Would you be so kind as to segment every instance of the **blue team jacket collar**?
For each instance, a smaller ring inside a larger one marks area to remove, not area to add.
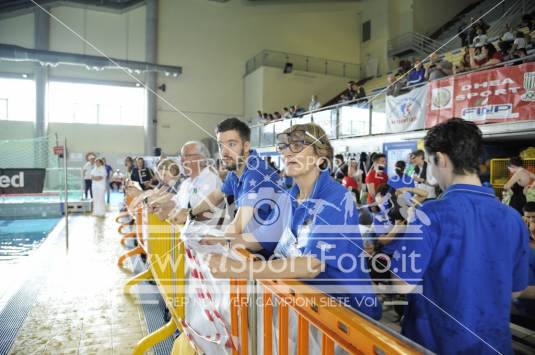
[[[329,170],[324,170],[320,172],[320,173],[314,185],[311,195],[306,200],[312,200],[317,199],[321,196],[324,186],[329,182],[331,178]],[[299,188],[296,182],[290,190],[290,195],[296,199],[299,193]]]
[[[453,192],[463,192],[474,193],[484,195],[488,195],[491,197],[495,197],[495,194],[493,189],[487,187],[468,184],[452,184],[454,185],[450,185],[444,193],[443,196]]]

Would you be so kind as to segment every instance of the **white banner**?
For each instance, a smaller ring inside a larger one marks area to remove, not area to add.
[[[417,130],[424,128],[425,119],[427,107],[427,96],[428,84],[414,89],[413,89],[408,93],[397,96],[386,96],[386,107],[387,133],[393,133]]]

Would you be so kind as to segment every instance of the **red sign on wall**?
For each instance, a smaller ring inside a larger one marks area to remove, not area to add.
[[[64,146],[54,146],[53,149],[54,154],[57,155],[63,155],[64,151]]]
[[[535,120],[535,63],[527,63],[520,65],[500,68],[451,77],[446,79],[431,81],[429,85],[428,96],[428,109],[424,127],[428,128],[454,117],[461,118],[479,124],[528,120]]]

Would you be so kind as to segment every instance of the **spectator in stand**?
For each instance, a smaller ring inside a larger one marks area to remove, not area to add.
[[[103,161],[106,172],[106,203],[108,204],[110,203],[110,199],[111,191],[110,192],[111,186],[111,176],[113,172],[113,168],[109,165],[104,157],[101,157],[102,161]]]
[[[535,178],[535,175],[523,167],[523,160],[519,157],[514,157],[509,160],[508,169],[511,174],[511,177],[504,186],[503,189],[509,193],[511,197],[508,205],[522,214],[522,209],[527,201],[525,193],[524,194],[525,189],[530,183],[531,179]]]
[[[522,16],[521,22],[519,26],[520,28],[524,27],[528,27],[528,28],[531,32],[534,28],[535,29],[533,22],[533,15],[531,14],[526,14]]]
[[[94,159],[95,165],[91,172],[92,186],[92,190],[94,194],[93,203],[93,215],[97,217],[105,217],[106,209],[105,197],[106,189],[106,177],[107,173],[104,164],[103,160],[99,158]]]
[[[458,28],[458,35],[461,40],[461,46],[464,47],[468,45],[468,34],[469,30],[464,31],[467,25],[466,22],[462,21],[462,22]]]
[[[262,118],[263,123],[269,122],[269,117],[268,113],[263,113]]]
[[[397,96],[401,93],[402,89],[406,84],[406,78],[404,77],[397,78],[392,74],[387,75],[388,85],[386,92],[386,96]]]
[[[119,191],[123,185],[124,179],[125,179],[124,174],[121,173],[120,169],[116,169],[116,170],[112,175],[112,177],[110,187],[115,191]]]
[[[432,53],[430,58],[430,62],[427,68],[425,78],[430,81],[438,79],[449,76],[453,74],[453,68],[452,63],[443,59],[440,59],[439,55],[436,52]]]
[[[465,32],[467,32],[467,36],[468,44],[466,45],[470,45],[472,44],[474,39],[476,36],[476,31],[477,29],[474,17],[471,17],[470,20],[470,28]]]
[[[86,157],[86,162],[82,169],[82,176],[84,179],[85,184],[84,193],[84,198],[87,199],[90,197],[93,198],[92,183],[91,173],[95,166],[95,158],[96,158],[94,153],[87,153],[85,159]]]
[[[270,122],[274,121],[274,117],[273,114],[269,113],[271,114],[268,114],[268,121]]]
[[[519,31],[517,31],[515,40],[514,41],[511,49],[509,53],[511,58],[522,58],[526,56],[527,56],[527,42],[523,32]]]
[[[140,187],[144,190],[152,189],[154,187],[152,183],[154,178],[154,174],[150,168],[146,168],[144,159],[141,157],[136,158],[136,168],[134,168],[131,176],[131,180],[139,183]]]
[[[404,74],[408,72],[412,69],[412,65],[410,61],[411,60],[400,60],[398,70],[396,74],[396,76],[399,76]]]
[[[360,193],[362,189],[362,183],[363,171],[359,167],[359,162],[354,158],[349,159],[348,170],[347,176],[342,180],[342,184],[347,188],[351,186],[353,187],[352,192],[356,193],[355,194],[356,200],[360,204]],[[355,190],[355,184],[357,188]],[[354,180],[354,185],[353,183]]]
[[[412,177],[405,174],[406,165],[405,161],[400,160],[395,163],[395,175],[388,179],[388,185],[395,189],[399,189],[404,187],[408,187],[410,188],[415,187],[415,183]]]
[[[261,111],[259,110],[257,111],[256,122],[262,122],[263,118],[263,115]]]
[[[472,43],[473,47],[478,48],[484,46],[488,41],[488,36],[484,32],[482,28],[477,28],[476,33],[477,34]]]
[[[479,19],[475,24],[476,29],[476,33],[478,28],[481,29],[485,35],[490,27],[483,19]]]
[[[126,174],[125,179],[129,180],[131,179],[131,175],[134,167],[134,161],[131,156],[127,156],[124,161],[124,165],[126,170]]]
[[[341,100],[344,101],[351,101],[357,96],[357,92],[353,89],[355,89],[355,82],[353,81],[349,81],[347,84],[347,88],[343,93],[341,96]]]
[[[387,183],[388,179],[388,176],[386,172],[386,158],[384,154],[380,153],[374,155],[372,159],[373,161],[372,170],[371,168],[366,177],[365,181],[367,185],[368,193],[368,204],[374,203],[375,199],[375,195],[380,185]]]
[[[277,167],[273,161],[271,156],[267,156],[266,159],[267,164],[274,170],[278,172],[276,173],[280,173],[280,171]]]
[[[457,74],[465,72],[470,70],[471,69],[470,64],[470,48],[465,46],[465,50],[463,56],[460,61],[458,65],[454,66],[454,74]]]
[[[292,118],[297,116],[296,110],[294,105],[290,106],[289,113],[290,111],[290,117],[292,117]]]
[[[282,118],[287,119],[285,118],[290,118],[292,117],[290,112],[288,108],[286,107],[283,108]]]
[[[425,81],[425,70],[422,65],[420,60],[416,59],[415,61],[414,68],[411,69],[409,73],[408,78],[407,84],[410,85],[415,85]]]
[[[344,177],[348,175],[348,166],[344,159],[344,156],[341,154],[336,154],[335,157],[335,169],[334,176],[337,181],[342,181]]]
[[[278,111],[274,113],[274,116],[275,120],[281,120],[282,118],[282,114],[281,116],[280,111],[279,113]]]
[[[309,104],[308,110],[311,111],[313,111],[319,109],[321,106],[320,102],[318,100],[317,95],[312,95],[311,100]]]
[[[500,40],[498,44],[500,51],[504,54],[509,53],[510,49],[511,49],[515,39],[515,35],[513,32],[510,24],[506,24],[505,29],[505,30],[501,36],[500,35]]]
[[[354,199],[354,201],[358,203],[359,195],[359,185],[355,177],[357,174],[356,170],[358,167],[357,163],[355,159],[349,159],[348,172],[347,176],[344,176],[341,182],[344,187],[350,191],[351,191]]]
[[[357,83],[353,84],[353,89],[356,94],[353,99],[357,99],[357,102],[362,102],[366,101],[366,93],[364,87]]]
[[[296,117],[300,115],[305,112],[304,108],[301,108],[303,107],[293,105],[292,108],[293,106],[295,117]]]
[[[486,66],[490,66],[498,64],[503,61],[503,56],[496,48],[492,43],[487,43],[482,47],[478,50],[475,48],[470,48],[470,68],[478,68]]]
[[[437,197],[436,188],[438,183],[428,168],[428,164],[425,160],[425,152],[422,150],[416,150],[410,154],[410,163],[415,167],[414,172],[412,177],[415,182],[417,188],[424,190],[428,192],[428,198],[433,199]]]

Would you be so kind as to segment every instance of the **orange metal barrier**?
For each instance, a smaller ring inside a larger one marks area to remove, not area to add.
[[[138,207],[135,213],[135,231],[124,234],[119,242],[124,246],[127,239],[132,238],[137,238],[137,246],[134,248],[129,250],[120,256],[117,263],[120,268],[124,267],[124,263],[126,259],[135,255],[139,255],[145,253],[144,244],[142,236],[142,228],[143,222],[142,207]]]
[[[308,354],[309,338],[309,328],[311,324],[322,333],[321,354],[334,354],[335,344],[351,354],[418,354],[425,353],[424,349],[383,326],[362,316],[348,308],[340,305],[334,305],[331,297],[297,280],[263,280],[258,282],[262,289],[263,333],[263,354],[268,355],[273,354],[272,344],[273,304],[272,297],[276,299],[279,305],[278,316],[278,348],[276,353],[280,355],[288,355],[289,328],[288,330],[289,310],[293,310],[297,316],[297,354],[302,355]],[[246,281],[242,280],[232,280],[231,309],[231,327],[233,336],[239,337],[240,350],[234,350],[233,354],[249,355],[248,342],[248,310],[247,291],[245,287]],[[249,253],[241,251],[245,256]]]
[[[332,302],[332,298],[297,280],[263,280],[258,282],[262,290],[261,305],[258,310],[263,313],[263,333],[260,347],[264,355],[278,354],[283,355],[288,354],[289,337],[295,333],[297,354],[304,355],[309,353],[310,326],[318,329],[321,335],[321,354],[333,354],[337,345],[352,354],[420,354],[426,351],[422,348],[376,322],[362,316],[348,308]],[[168,337],[177,329],[181,329],[181,320],[185,319],[185,279],[184,247],[177,229],[141,208],[136,213],[136,230],[141,249],[145,251],[150,265],[148,270],[130,279],[125,286],[125,291],[140,281],[154,279],[172,315],[171,321],[162,328],[139,341],[134,350],[134,354],[140,354],[158,342]],[[254,352],[250,347],[249,342],[256,334],[249,323],[250,303],[246,280],[230,280],[230,329],[234,345],[232,354],[247,355]],[[272,327],[274,323],[273,305],[275,299],[279,305],[277,322],[278,348],[273,350],[274,333]],[[297,330],[289,329],[289,313],[291,309],[297,315]],[[246,258],[251,256],[245,251],[240,251]]]

